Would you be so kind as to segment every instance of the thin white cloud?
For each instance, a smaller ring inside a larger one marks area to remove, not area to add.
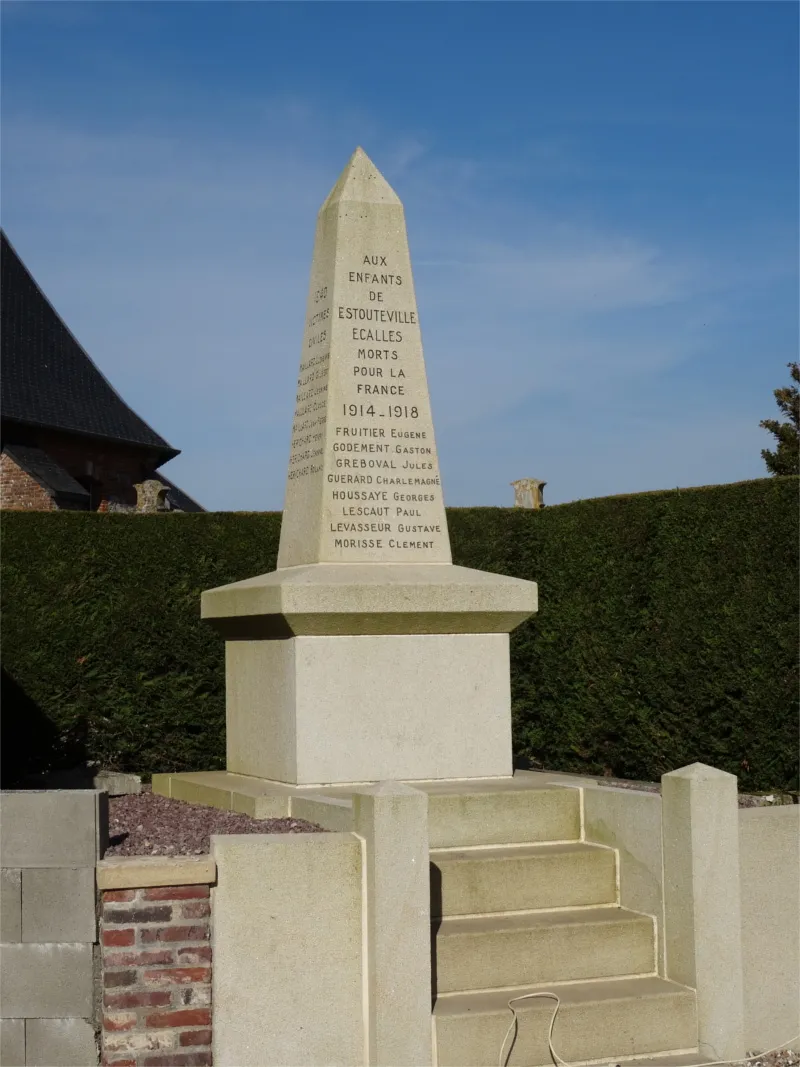
[[[474,486],[478,503],[494,484],[497,503],[506,500],[505,485],[517,472],[511,456],[525,452],[518,408],[528,403],[534,425],[542,404],[604,390],[613,422],[612,391],[650,380],[706,351],[711,341],[706,321],[725,322],[726,288],[747,278],[665,246],[654,232],[644,235],[532,213],[528,204],[519,206],[520,226],[507,199],[499,214],[484,197],[485,166],[474,161],[441,159],[418,137],[381,135],[373,120],[350,114],[332,134],[319,112],[300,97],[248,102],[265,124],[258,138],[220,129],[163,128],[155,119],[147,129],[92,130],[55,126],[31,115],[7,115],[3,124],[4,224],[23,258],[76,335],[134,408],[185,453],[170,465],[169,473],[207,506],[249,509],[281,506],[315,213],[357,139],[373,152],[365,128],[379,147],[375,157],[406,202],[429,375],[447,485],[467,484],[473,461],[454,445],[471,428],[491,424],[498,438],[482,433],[485,475]],[[680,441],[664,431],[657,454],[680,453]],[[513,411],[516,441],[504,442],[502,427]],[[607,466],[620,458],[606,442]],[[582,483],[567,464],[562,476]],[[552,153],[555,166],[563,162],[556,145]]]

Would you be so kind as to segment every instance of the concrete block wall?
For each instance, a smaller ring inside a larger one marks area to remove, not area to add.
[[[152,860],[138,857],[104,862],[97,870],[101,902],[102,984],[102,1067],[211,1067],[212,1025],[210,919],[210,884],[214,881],[215,867],[208,857],[181,857]]]
[[[0,794],[0,887],[0,1061],[4,1067],[87,1067],[98,1062],[94,1000],[95,944],[97,939],[95,869],[107,841],[107,796],[94,790],[11,791]]]

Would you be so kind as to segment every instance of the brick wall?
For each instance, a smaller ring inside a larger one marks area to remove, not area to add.
[[[55,510],[56,506],[47,492],[26,472],[22,470],[8,454],[2,453],[0,457],[0,508],[11,510],[27,510],[40,511]]]
[[[102,891],[101,943],[102,947],[103,1001],[102,1064],[106,1067],[208,1067],[211,1063],[211,948],[209,943],[210,893],[208,885],[196,884]]]

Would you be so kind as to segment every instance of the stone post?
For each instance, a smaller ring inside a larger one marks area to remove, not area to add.
[[[697,763],[662,776],[662,812],[666,962],[667,977],[697,990],[698,1040],[700,1053],[714,1060],[739,1060],[744,1054],[743,1011],[743,980],[740,899],[737,780],[734,775]]]
[[[371,1067],[423,1067],[432,1063],[431,1015],[431,950],[428,828],[427,819],[428,799],[425,793],[397,782],[383,782],[354,795],[355,833],[365,840],[367,980],[368,996],[368,1062]]]

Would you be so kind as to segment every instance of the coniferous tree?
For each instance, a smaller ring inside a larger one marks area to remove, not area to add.
[[[800,422],[800,394],[796,384],[774,390],[774,395],[780,411],[790,421],[780,422],[774,419],[762,420],[759,425],[774,435],[777,441],[777,447],[774,452],[764,449],[761,454],[771,474],[776,475],[800,474],[800,452],[799,448]],[[800,383],[800,363],[788,363],[792,380],[796,383]]]

